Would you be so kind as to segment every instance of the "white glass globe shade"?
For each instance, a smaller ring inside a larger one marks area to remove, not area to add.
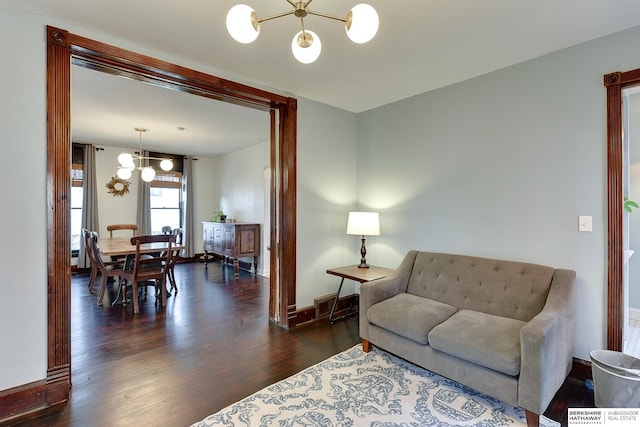
[[[298,61],[302,63],[307,64],[314,62],[319,56],[321,52],[321,42],[319,37],[313,31],[305,30],[308,36],[312,36],[312,43],[307,47],[301,47],[298,41],[303,32],[301,31],[296,34],[293,38],[292,43],[292,51],[294,56]]]
[[[117,171],[117,176],[122,179],[124,180],[128,180],[131,176],[132,174],[132,170],[128,168],[123,167],[119,167]]]
[[[371,40],[377,33],[379,25],[379,17],[375,9],[371,6],[367,4],[358,4],[351,9],[351,25],[345,30],[348,36],[354,43],[365,43]]]
[[[173,167],[173,162],[169,159],[164,159],[160,162],[160,166],[162,170],[166,171],[170,171]]]
[[[250,7],[244,4],[238,4],[231,8],[227,14],[226,21],[227,30],[232,37],[238,42],[246,44],[253,42],[258,37],[260,28],[258,23],[256,29],[254,26],[252,17],[256,12]]]
[[[124,167],[134,166],[133,165],[133,158],[131,154],[127,153],[120,153],[118,157],[118,162]]]
[[[155,176],[155,170],[151,167],[147,166],[142,169],[141,173],[141,177],[145,182],[149,182],[153,180]]]

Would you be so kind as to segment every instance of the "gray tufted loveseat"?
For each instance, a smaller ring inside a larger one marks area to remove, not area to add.
[[[389,351],[415,364],[515,406],[525,409],[528,425],[538,425],[540,417],[571,370],[574,312],[573,290],[575,277],[574,271],[527,263],[438,253],[410,251],[397,269],[388,277],[362,284],[360,294],[360,331],[364,351],[370,351],[372,344]]]

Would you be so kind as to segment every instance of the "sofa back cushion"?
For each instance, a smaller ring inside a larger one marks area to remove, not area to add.
[[[541,310],[545,304],[555,268],[535,264],[458,255],[423,252],[418,252],[408,284],[407,293],[436,300],[460,309],[467,309],[529,322]]]

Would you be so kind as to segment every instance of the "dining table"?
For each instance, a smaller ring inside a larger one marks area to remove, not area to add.
[[[128,259],[134,256],[136,252],[136,245],[131,243],[131,237],[99,237],[97,243],[102,257],[124,257]],[[140,245],[140,253],[146,253],[161,252],[167,249],[167,244],[162,242],[155,242],[153,243],[147,243]],[[115,299],[112,303],[112,306],[119,302],[122,297],[122,303],[126,305],[126,299],[122,294],[122,286],[121,286]],[[186,247],[181,243],[172,243],[171,248],[172,252],[182,250]],[[124,261],[123,266],[128,264],[128,260]]]
[[[97,242],[101,255],[106,257],[119,256],[134,255],[136,251],[136,246],[131,243],[131,237],[100,237]],[[168,247],[165,243],[158,242],[152,243],[142,244],[140,248],[141,253],[161,252]],[[183,250],[185,248],[183,244],[179,243],[173,243],[171,247],[173,251]]]

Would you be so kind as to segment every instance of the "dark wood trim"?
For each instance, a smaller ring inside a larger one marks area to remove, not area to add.
[[[270,216],[271,220],[270,227],[270,244],[269,248],[270,252],[270,294],[268,314],[270,319],[275,322],[278,317],[278,308],[279,274],[280,256],[277,231],[279,220],[276,205],[279,201],[277,181],[278,177],[277,170],[272,166],[278,163],[278,146],[277,139],[279,118],[277,110],[271,110],[270,113],[270,163],[271,167],[270,188]]]
[[[315,316],[315,311],[316,311],[314,307],[308,307],[297,310],[296,315],[296,327],[300,327],[306,325],[317,322],[319,320]]]
[[[624,318],[623,277],[623,211],[622,207],[623,139],[622,94],[625,88],[640,84],[640,69],[627,72],[613,72],[604,76],[604,85],[607,91],[607,184],[608,226],[608,245],[607,249],[608,265],[607,316],[607,348],[614,351],[622,351],[623,341]]]
[[[213,76],[73,34],[63,29],[47,26],[47,258],[48,326],[46,396],[46,405],[53,405],[68,400],[71,384],[70,319],[70,242],[69,238],[70,216],[69,196],[70,182],[69,171],[71,147],[70,133],[71,63],[169,88],[267,111],[279,110],[279,164],[272,164],[272,171],[278,171],[279,179],[273,182],[274,191],[282,196],[271,203],[278,205],[271,209],[286,219],[277,223],[273,233],[277,242],[287,242],[277,260],[280,264],[276,295],[280,298],[276,303],[280,313],[295,313],[296,279],[295,275],[296,215],[296,100]],[[294,316],[281,316],[276,323],[286,328],[296,321]]]
[[[148,82],[152,84],[232,103],[268,110],[282,105],[286,106],[289,98],[273,93],[225,79],[167,62],[152,57],[126,50],[81,36],[68,33],[68,44],[74,64],[114,74]]]
[[[6,423],[31,412],[41,410],[46,407],[47,384],[45,380],[38,381],[2,391],[0,394],[0,408],[2,408],[2,412],[0,415],[0,425]]]
[[[297,197],[297,186],[294,178],[297,174],[297,145],[285,141],[295,141],[297,132],[297,99],[289,98],[286,108],[280,108],[280,131],[281,149],[279,153],[280,177],[280,186],[279,201],[281,208],[278,212],[281,227],[289,232],[286,239],[281,239],[278,244],[280,264],[277,274],[280,282],[281,301],[279,318],[289,327],[295,327],[296,323],[296,225],[297,215],[295,209],[287,209],[286,207],[295,206]]]
[[[577,358],[573,358],[572,368],[569,374],[569,377],[582,381],[593,378],[591,367],[591,363],[592,362]]]
[[[69,167],[71,158],[70,93],[70,77],[61,79],[58,76],[70,76],[70,62],[69,58],[67,32],[48,27],[47,50],[47,219],[48,233],[47,241],[48,341],[47,350],[46,405],[55,405],[68,400],[71,387],[70,311],[70,281],[71,271],[69,267],[71,263],[70,234],[70,180]]]
[[[322,321],[328,321],[329,314],[336,294],[332,293],[315,299],[313,306],[301,308],[296,311],[296,327],[303,326]],[[340,297],[334,315],[338,317],[350,314],[356,314],[354,308],[359,306],[359,295],[354,293]]]
[[[608,310],[607,347],[612,350],[620,351],[622,346],[623,317],[621,313],[622,307],[622,271],[623,267],[622,222],[622,124],[621,117],[622,97],[620,79],[620,73],[616,73],[605,76],[605,84],[607,88],[607,154],[608,176],[607,183],[608,191]]]

